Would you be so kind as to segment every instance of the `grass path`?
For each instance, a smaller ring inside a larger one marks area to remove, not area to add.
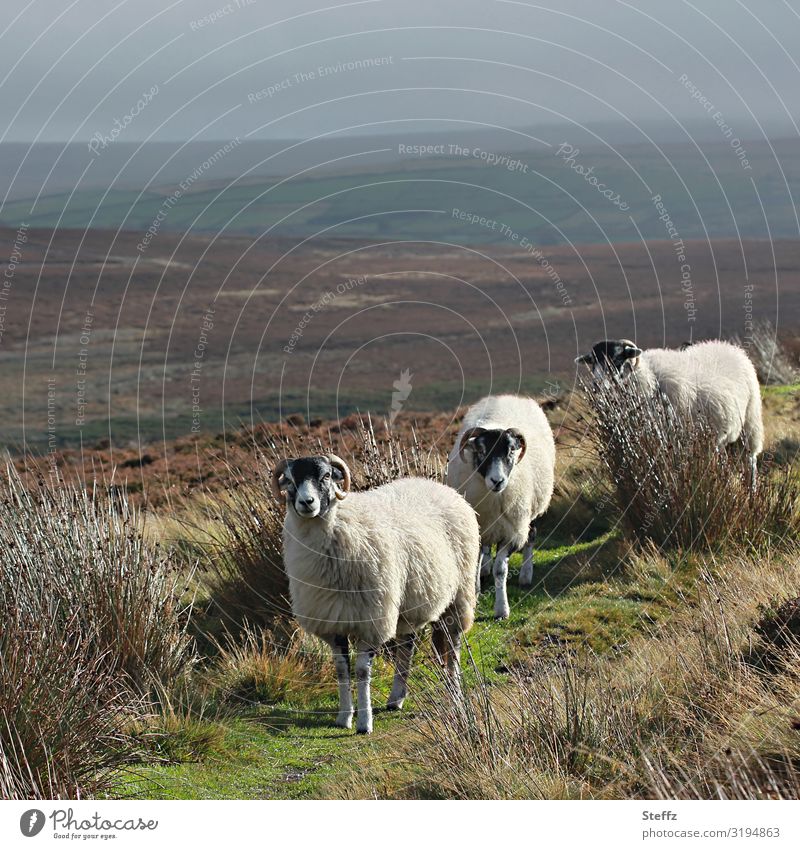
[[[231,716],[199,723],[211,739],[200,757],[174,757],[175,764],[142,767],[120,781],[113,792],[114,797],[172,799],[236,798],[241,799],[314,798],[321,786],[335,784],[337,772],[360,757],[378,755],[386,736],[402,732],[404,714],[415,711],[413,682],[405,711],[399,714],[375,710],[375,732],[370,739],[332,726],[336,708],[335,685],[331,680],[329,691],[302,704],[248,705]],[[500,623],[493,620],[493,591],[487,585],[480,598],[475,625],[470,633],[464,666],[467,685],[477,669],[483,676],[501,683],[518,653],[536,650],[548,642],[557,642],[568,622],[576,637],[592,639],[600,635],[600,644],[623,637],[626,629],[637,629],[647,618],[642,600],[630,600],[608,591],[608,583],[587,582],[583,576],[587,560],[599,559],[615,538],[607,533],[587,542],[543,548],[536,553],[536,572],[539,582],[531,589],[522,591],[516,583],[520,557],[512,558],[509,583],[510,619]],[[391,666],[379,658],[376,663],[373,699],[376,706],[385,703],[391,681]],[[422,644],[414,674],[419,686],[431,674],[427,646]],[[599,610],[587,605],[587,598],[603,590]]]

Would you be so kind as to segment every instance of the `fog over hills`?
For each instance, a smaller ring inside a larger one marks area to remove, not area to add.
[[[756,141],[720,138],[719,132],[700,142],[672,141],[668,133],[647,143],[610,143],[607,127],[600,143],[594,129],[544,128],[537,137],[527,131],[477,132],[457,127],[459,132],[334,138],[301,142],[208,141],[183,145],[114,143],[95,156],[83,145],[36,145],[26,154],[18,144],[0,149],[7,200],[0,212],[0,223],[13,228],[24,222],[33,227],[123,229],[145,236],[158,231],[305,237],[324,232],[328,236],[451,241],[459,243],[514,243],[522,239],[537,244],[721,238],[792,238],[799,232],[794,196],[800,183],[800,149],[790,140]]]

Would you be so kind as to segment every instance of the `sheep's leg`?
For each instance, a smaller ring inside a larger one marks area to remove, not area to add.
[[[454,633],[450,632],[449,636],[451,644],[451,649],[449,657],[449,666],[448,671],[453,685],[456,692],[460,692],[460,685],[461,667],[460,663],[461,649],[461,632],[459,631]]]
[[[373,722],[371,700],[371,674],[372,664],[376,653],[374,648],[367,643],[359,641],[355,668],[356,672],[357,692],[357,733],[371,733],[373,729]]]
[[[388,710],[401,710],[408,691],[407,683],[415,646],[415,634],[411,633],[397,638],[394,645],[395,675],[387,706]]]
[[[336,725],[348,729],[352,727],[353,707],[350,674],[350,664],[348,639],[346,635],[339,635],[330,640],[337,676],[339,695],[339,711],[336,721]]]
[[[508,562],[511,551],[511,547],[507,545],[498,546],[497,554],[494,563],[495,600],[494,611],[495,619],[505,619],[509,617],[510,611],[507,595],[507,588]]]
[[[754,454],[749,454],[749,469],[750,479],[749,481],[751,493],[755,493],[757,486],[757,456]]]
[[[456,700],[460,700],[462,696],[461,682],[460,654],[462,633],[458,616],[455,610],[449,608],[441,619],[432,624],[432,641],[436,657],[443,666],[448,683],[448,688]]]
[[[490,574],[492,567],[491,546],[487,545],[483,545],[481,549],[480,572],[480,576],[486,576]]]
[[[488,575],[491,570],[492,565],[491,550],[491,546],[485,545],[481,547],[476,575],[476,595],[480,595],[482,589],[481,584],[481,580],[483,576]]]
[[[520,586],[527,587],[531,586],[533,581],[533,560],[534,542],[536,534],[535,526],[531,522],[528,539],[523,549],[523,559],[519,577],[519,582]]]

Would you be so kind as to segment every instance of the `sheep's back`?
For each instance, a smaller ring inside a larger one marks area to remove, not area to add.
[[[677,409],[688,414],[706,414],[722,441],[728,443],[738,440],[747,416],[748,406],[752,404],[754,395],[760,397],[756,374],[751,362],[742,349],[723,341],[709,341],[692,346],[683,351],[663,349],[649,349],[642,354],[642,360],[654,375],[658,387]]]

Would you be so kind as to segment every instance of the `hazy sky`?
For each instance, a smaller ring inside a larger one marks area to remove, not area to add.
[[[769,131],[793,129],[790,117],[800,112],[800,0],[630,0],[545,0],[541,3],[486,0],[365,0],[343,3],[306,0],[41,0],[7,3],[0,43],[4,140],[85,141],[98,134],[127,141],[205,139],[303,137],[359,126],[364,134],[398,129],[397,120],[416,130],[453,120],[517,127],[564,121],[588,122],[723,121],[744,138],[760,137],[759,122]],[[150,102],[136,106],[146,91]]]

